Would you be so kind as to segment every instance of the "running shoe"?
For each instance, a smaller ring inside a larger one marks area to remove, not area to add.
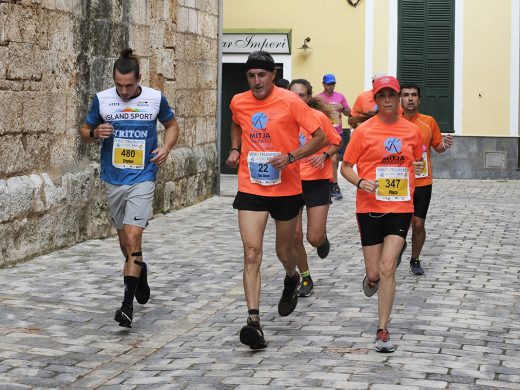
[[[387,329],[378,329],[376,335],[376,339],[375,348],[377,352],[384,353],[391,353],[395,351],[395,347],[390,339],[390,335]]]
[[[330,243],[327,237],[324,243],[317,248],[317,253],[320,258],[323,259],[327,257],[330,251]]]
[[[343,196],[339,187],[339,185],[335,184],[334,189],[333,195],[335,200],[340,200],[344,197]]]
[[[300,277],[298,273],[295,273],[296,277],[288,277],[286,274],[284,281],[284,287],[281,298],[278,305],[278,311],[281,316],[287,316],[291,314],[297,306],[298,298],[298,289],[300,282]]]
[[[149,268],[146,262],[142,260],[142,266],[140,275],[135,294],[135,297],[138,303],[143,305],[147,303],[150,297],[150,290],[149,286],[147,282],[147,276]]]
[[[420,263],[420,260],[418,259],[411,259],[410,264],[410,273],[414,275],[422,275],[424,274],[424,270]]]
[[[368,297],[370,297],[374,295],[378,290],[379,280],[375,281],[376,282],[371,282],[368,280],[368,276],[365,276],[362,283],[363,287],[364,294]]]
[[[313,281],[311,277],[309,276],[305,276],[307,277],[303,277],[302,282],[299,289],[299,296],[302,297],[308,297],[313,294]]]
[[[397,259],[396,268],[397,269],[401,263],[402,259],[402,257],[407,247],[407,243],[406,240],[401,251]]]
[[[133,308],[123,304],[120,309],[118,309],[115,313],[114,320],[119,323],[119,326],[129,328],[131,328],[131,326],[133,315]]]
[[[247,321],[247,325],[242,328],[240,332],[240,339],[241,343],[249,346],[252,350],[264,349],[267,345],[265,341],[263,332],[261,327],[259,321],[252,321],[251,317],[248,317]]]

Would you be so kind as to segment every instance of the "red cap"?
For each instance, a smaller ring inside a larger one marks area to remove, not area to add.
[[[376,78],[373,83],[373,93],[375,94],[384,88],[389,88],[397,92],[398,94],[400,91],[400,86],[399,82],[395,77],[391,76],[381,76],[383,77]]]

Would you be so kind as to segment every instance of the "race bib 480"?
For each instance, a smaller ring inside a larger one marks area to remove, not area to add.
[[[144,169],[144,161],[146,140],[125,139],[121,138],[115,138],[113,144],[112,163],[114,167],[122,169]]]

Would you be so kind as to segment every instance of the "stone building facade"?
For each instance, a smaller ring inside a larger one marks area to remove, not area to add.
[[[0,0],[0,167],[0,267],[91,238],[113,234],[102,185],[99,179],[99,144],[82,144],[78,132],[95,92],[112,86],[112,65],[122,48],[131,47],[140,58],[144,84],[162,90],[176,112],[181,131],[178,145],[171,151],[169,161],[159,172],[154,207],[155,213],[162,213],[201,201],[214,193],[217,173],[216,132],[219,0]]]

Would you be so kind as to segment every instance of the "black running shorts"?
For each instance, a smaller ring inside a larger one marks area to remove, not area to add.
[[[279,221],[287,221],[296,217],[303,206],[303,198],[301,194],[290,196],[286,196],[272,197],[256,195],[242,192],[238,192],[233,203],[233,208],[238,210],[259,211],[268,211],[272,218]]]
[[[329,179],[321,179],[319,180],[302,180],[303,198],[306,207],[309,208],[318,206],[329,205],[331,202],[330,198]]]
[[[414,198],[413,196],[414,206],[414,216],[419,218],[426,219],[427,214],[429,207],[430,202],[432,193],[432,185],[426,185],[428,186],[415,187]]]
[[[362,246],[369,246],[383,243],[385,237],[389,235],[397,235],[406,239],[407,233],[411,223],[413,213],[358,213],[356,214],[361,240]]]

